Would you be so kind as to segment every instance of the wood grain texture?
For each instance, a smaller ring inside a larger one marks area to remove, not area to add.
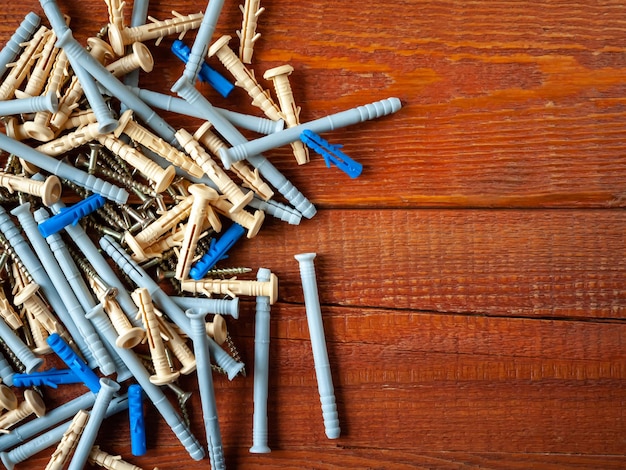
[[[227,323],[249,373],[230,382],[221,375],[214,376],[227,468],[431,468],[435,469],[624,468],[626,351],[625,235],[626,139],[626,10],[620,1],[413,1],[305,2],[264,0],[252,67],[260,81],[266,69],[288,62],[296,69],[290,79],[304,121],[391,96],[398,96],[405,106],[394,116],[335,131],[323,136],[364,165],[363,176],[353,181],[312,154],[310,164],[297,168],[289,148],[275,149],[265,155],[320,208],[317,216],[295,228],[269,218],[257,238],[238,242],[224,266],[270,267],[280,278],[279,302],[272,309],[271,364],[269,410],[271,455],[249,455],[251,440],[254,333],[254,302],[243,299],[240,320]],[[328,441],[324,435],[298,269],[294,253],[317,251],[316,270],[342,430],[339,441]],[[193,463],[153,408],[148,406],[149,452],[145,457],[131,457],[125,413],[106,421],[97,440],[102,448],[145,468],[176,469],[208,468],[208,460]],[[102,0],[58,0],[81,43],[105,25],[107,14]],[[141,76],[142,87],[167,93],[184,68],[169,54],[170,39],[158,47],[149,44],[157,65],[156,73]],[[28,11],[42,12],[36,0],[6,4],[0,18],[0,39],[3,44]],[[159,19],[203,10],[206,5],[186,0],[153,2],[149,13]],[[215,105],[257,114],[241,89],[226,101],[205,85],[197,86]],[[205,442],[196,379],[184,376],[180,387],[194,392],[190,405],[193,432]],[[235,35],[241,16],[237,2],[226,2],[216,33]],[[81,388],[67,387],[45,392],[50,408],[81,392]],[[163,112],[170,125],[195,130],[202,122]],[[42,452],[17,468],[44,468],[52,449]]]

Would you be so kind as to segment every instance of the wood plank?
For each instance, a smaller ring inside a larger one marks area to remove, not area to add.
[[[270,446],[276,451],[262,458],[245,455],[251,440],[253,329],[253,304],[244,305],[240,321],[229,321],[231,333],[248,367],[248,375],[229,382],[223,375],[214,378],[226,456],[238,468],[249,465],[296,466],[311,453],[330,454],[313,459],[312,468],[327,468],[342,461],[345,468],[383,465],[386,458],[399,464],[413,462],[439,469],[454,464],[488,464],[501,468],[521,468],[524,464],[553,465],[581,464],[582,468],[591,468],[600,456],[609,456],[607,463],[616,467],[623,463],[621,437],[626,429],[621,383],[626,379],[626,368],[618,362],[625,354],[626,325],[618,324],[424,314],[391,310],[325,307],[323,312],[343,434],[337,442],[328,441],[324,435],[303,305],[279,304],[272,309],[270,424]],[[145,468],[160,460],[165,468],[200,468],[205,463],[192,463],[172,438],[170,430],[149,405],[149,457],[130,459]],[[113,452],[127,453],[128,439],[124,413],[106,422],[99,445]],[[199,397],[196,393],[190,402],[193,431],[203,440]],[[185,377],[180,386],[192,390],[193,378]],[[428,459],[441,459],[440,467]]]
[[[311,221],[292,229],[270,220],[256,239],[240,241],[224,265],[265,266],[277,272],[281,281],[280,298],[287,302],[302,301],[302,295],[297,262],[292,258],[295,253],[314,251],[319,254],[316,263],[321,302],[327,304],[405,309],[457,313],[463,312],[501,316],[624,319],[625,292],[622,288],[626,265],[619,255],[626,241],[622,211],[516,210],[499,211],[483,210],[371,210],[322,211]]]
[[[352,181],[336,169],[327,170],[318,156],[305,168],[296,167],[288,147],[267,153],[268,157],[309,196],[324,207],[384,205],[394,207],[436,206],[521,207],[600,207],[624,205],[623,190],[626,180],[626,165],[621,144],[626,137],[623,100],[626,71],[622,59],[623,40],[618,33],[626,15],[615,2],[582,6],[564,2],[554,6],[532,1],[521,9],[516,2],[491,2],[478,8],[463,8],[452,2],[387,2],[382,9],[377,1],[369,0],[353,4],[342,2],[324,6],[268,1],[261,25],[263,35],[255,51],[256,74],[281,63],[290,62],[297,68],[292,76],[295,96],[302,108],[303,121],[390,96],[399,96],[406,106],[392,117],[334,132],[326,136],[333,142],[344,144],[346,153],[366,166],[362,178]],[[167,41],[160,47],[151,46],[160,72],[142,76],[142,86],[167,92],[183,68],[169,53]],[[91,17],[105,18],[102,2],[92,12],[67,1],[62,7],[72,12],[79,40],[96,33]],[[253,112],[246,94],[238,89],[229,100],[223,100],[205,85],[200,88],[217,105]],[[233,34],[240,17],[236,2],[223,12],[217,34]],[[8,7],[0,37],[6,39],[25,13],[23,5]],[[159,18],[167,18],[172,5],[152,5],[150,12]],[[199,121],[168,117],[174,126],[199,126]],[[187,1],[173,5],[182,12],[197,11],[199,6]],[[401,23],[394,20],[396,11],[406,12]],[[367,25],[345,18],[368,17]],[[220,63],[210,62],[222,72]],[[300,40],[291,39],[296,30]],[[35,1],[31,9],[40,11]]]

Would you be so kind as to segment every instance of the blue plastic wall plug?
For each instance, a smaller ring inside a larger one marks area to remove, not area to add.
[[[145,455],[147,451],[145,422],[143,404],[143,391],[140,385],[136,384],[133,384],[128,387],[129,413],[129,419],[131,443],[131,451],[133,456],[141,456]]]
[[[50,370],[25,374],[17,373],[13,375],[13,385],[19,387],[41,386],[44,385],[53,388],[57,388],[59,384],[64,384],[79,383],[83,381],[70,369],[64,369],[60,370],[53,368]]]
[[[88,366],[71,348],[56,332],[48,336],[47,342],[52,349],[64,362],[81,380],[93,393],[98,393],[101,386],[98,377]]]
[[[222,235],[218,240],[212,240],[209,250],[202,257],[190,270],[189,275],[193,280],[200,280],[206,275],[209,270],[213,268],[218,261],[227,258],[226,254],[234,244],[246,231],[244,227],[234,222]]]
[[[45,238],[60,231],[67,225],[76,225],[79,220],[105,205],[105,199],[98,194],[94,194],[67,208],[62,209],[59,213],[38,225],[40,232]]]
[[[340,150],[344,146],[337,144],[332,145],[311,130],[305,129],[300,135],[300,140],[310,148],[323,157],[329,169],[332,163],[352,178],[358,177],[361,173],[363,168],[361,164],[353,160]]]
[[[235,87],[231,82],[203,61],[197,78],[202,82],[209,83],[219,94],[225,98],[230,94]],[[175,56],[183,62],[187,63],[189,59],[190,49],[183,41],[177,39],[172,42],[171,50]]]

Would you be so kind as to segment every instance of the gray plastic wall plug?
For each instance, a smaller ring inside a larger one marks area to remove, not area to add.
[[[270,299],[266,296],[256,296],[256,303],[255,328],[254,377],[253,400],[254,405],[253,418],[253,444],[249,451],[253,453],[267,453],[271,451],[267,444],[268,438],[268,424],[267,409],[269,374],[270,319]],[[267,283],[270,279],[271,273],[269,269],[261,268],[257,274],[257,281]]]
[[[39,27],[41,19],[38,15],[33,12],[29,12],[11,37],[7,42],[0,52],[0,78],[5,74],[8,64],[13,62],[15,60],[22,49],[22,45],[28,41]]]
[[[230,299],[214,299],[199,297],[191,297],[169,296],[182,310],[194,309],[213,314],[228,315],[236,319],[239,319],[239,298],[237,297]]]
[[[120,385],[116,382],[107,378],[101,378],[100,381],[101,388],[96,397],[95,402],[86,425],[77,444],[74,454],[67,470],[83,470],[88,457],[106,413],[108,407],[115,393],[120,390]]]
[[[221,432],[219,426],[212,375],[211,360],[205,323],[206,313],[201,311],[188,310],[186,314],[190,321],[191,329],[191,337],[193,344],[197,367],[197,375],[201,401],[204,423],[208,444],[208,448],[211,466],[214,469],[225,469]]]
[[[305,123],[284,130],[249,142],[237,145],[229,149],[220,150],[220,156],[225,167],[229,168],[232,162],[242,160],[274,148],[289,144],[299,139],[303,130],[310,130],[318,134],[361,122],[381,117],[398,111],[401,107],[400,99],[392,97],[330,115]]]
[[[315,253],[303,253],[294,256],[299,264],[304,296],[307,320],[308,324],[319,392],[326,435],[330,439],[339,438],[340,430],[333,385],[325,338],[315,272],[314,262]]]

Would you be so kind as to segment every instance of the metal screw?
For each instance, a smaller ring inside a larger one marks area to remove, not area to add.
[[[97,166],[97,161],[102,145],[96,142],[91,142],[87,145],[89,145],[90,150],[88,166],[88,174],[94,174]]]

